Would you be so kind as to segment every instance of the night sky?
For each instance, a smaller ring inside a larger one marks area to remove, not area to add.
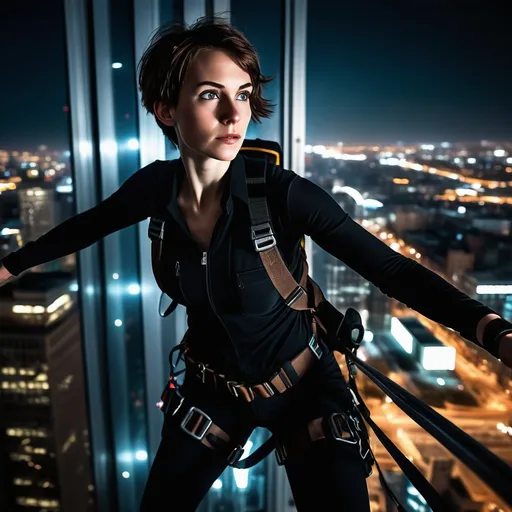
[[[308,16],[307,89],[307,142],[312,144],[342,142],[437,142],[451,140],[512,139],[512,38],[509,34],[509,18],[505,13],[505,2],[485,1],[419,0],[378,2],[321,0],[310,0]],[[68,148],[68,115],[63,108],[67,103],[63,15],[59,0],[20,0],[16,2],[4,2],[0,11],[0,61],[3,71],[0,80],[0,149],[33,149],[39,144],[46,144],[57,149]],[[258,3],[232,0],[232,6],[239,16],[249,15]]]

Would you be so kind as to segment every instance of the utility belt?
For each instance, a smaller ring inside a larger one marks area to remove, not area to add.
[[[318,360],[322,357],[323,352],[316,335],[313,332],[307,347],[302,350],[294,359],[285,363],[271,378],[264,382],[256,384],[248,384],[231,380],[223,374],[217,372],[204,363],[196,360],[185,353],[184,357],[188,369],[191,369],[193,374],[204,384],[214,387],[216,389],[225,389],[235,397],[250,403],[258,396],[265,398],[269,398],[275,395],[283,393],[298,383],[314,364]]]

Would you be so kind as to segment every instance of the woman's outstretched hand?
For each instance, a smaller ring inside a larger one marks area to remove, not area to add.
[[[500,343],[499,348],[499,358],[504,364],[510,368],[512,368],[512,332],[503,336]]]
[[[0,287],[7,283],[9,281],[15,277],[1,264],[0,265]]]

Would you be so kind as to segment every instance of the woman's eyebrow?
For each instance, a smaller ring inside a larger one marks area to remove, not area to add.
[[[215,87],[220,89],[224,89],[226,87],[225,86],[216,82],[210,81],[202,81],[196,85],[195,89],[197,89],[202,86],[206,85]],[[237,89],[239,90],[245,88],[251,87],[253,83],[249,82],[247,83],[242,85]]]

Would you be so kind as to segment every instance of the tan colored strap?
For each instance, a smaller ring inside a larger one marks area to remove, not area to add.
[[[284,262],[280,253],[276,246],[267,250],[259,252],[261,260],[273,284],[283,299],[287,301],[298,291],[299,285],[295,280]],[[306,260],[304,258],[304,267],[301,282],[302,287],[304,291],[295,302],[289,305],[292,309],[301,310],[305,310],[309,309],[306,288],[308,269]]]
[[[292,382],[283,367],[277,373],[269,382],[265,382],[249,386],[230,381],[222,374],[216,372],[212,369],[201,363],[195,360],[187,354],[185,356],[186,360],[198,366],[202,365],[204,371],[213,376],[215,384],[221,379],[231,392],[236,392],[237,396],[248,402],[252,402],[256,395],[267,399],[277,393],[282,393],[293,386]],[[308,345],[291,361],[291,365],[299,378],[306,374],[310,367],[316,359],[316,356]],[[313,333],[317,340],[318,340],[316,323],[312,322]]]
[[[253,401],[255,396],[253,390],[249,387],[242,385],[236,388],[236,389],[239,394],[239,396],[243,397],[247,402],[251,402]]]
[[[204,437],[201,440],[202,444],[212,449],[216,448],[207,440],[208,434],[212,434],[217,437],[221,439],[227,443],[230,441],[230,436],[218,426],[214,423],[212,423],[206,432]],[[197,421],[200,422],[200,419]],[[196,429],[198,425],[197,424]]]

